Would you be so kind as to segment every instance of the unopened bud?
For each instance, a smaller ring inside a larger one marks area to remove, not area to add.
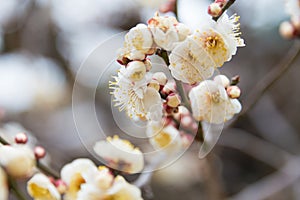
[[[127,77],[132,81],[138,81],[144,78],[144,77],[146,73],[146,67],[144,63],[140,61],[133,61],[129,63],[128,64],[126,68],[127,72]]]
[[[213,17],[217,17],[221,15],[222,11],[222,6],[221,8],[220,3],[213,3],[209,5],[208,10],[208,14],[212,16]]]
[[[28,138],[26,134],[24,133],[18,133],[15,137],[15,142],[18,144],[26,144],[28,140]]]
[[[42,147],[40,146],[38,146],[34,148],[34,152],[36,159],[40,159],[44,158],[46,154],[46,150]]]
[[[284,22],[283,22],[280,24],[279,31],[282,37],[286,39],[292,39],[294,37],[295,29],[294,27],[290,22],[286,21]]]
[[[155,80],[151,80],[149,84],[148,83],[148,87],[154,88],[155,90],[159,91],[160,90],[160,86],[159,82]]]
[[[67,190],[67,186],[65,182],[60,179],[58,180],[56,180],[54,185],[55,185],[57,189],[60,194],[64,194]]]
[[[233,99],[238,98],[240,97],[241,93],[241,91],[239,87],[237,86],[231,86],[227,88],[227,93],[229,97]]]
[[[173,93],[169,95],[168,94],[167,101],[167,105],[171,107],[175,108],[179,106],[181,102],[180,98],[177,94]]]
[[[221,85],[223,85],[224,88],[227,88],[230,84],[230,80],[224,75],[217,75],[219,76],[215,76],[214,81],[217,83]]]
[[[153,79],[159,82],[159,84],[163,86],[166,85],[166,84],[168,80],[166,75],[162,72],[156,72],[155,74],[154,72],[152,79]]]

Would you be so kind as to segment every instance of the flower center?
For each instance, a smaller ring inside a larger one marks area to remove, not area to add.
[[[41,199],[39,198],[50,200],[54,200],[55,198],[54,199],[48,189],[40,187],[36,184],[35,185],[34,183],[30,185],[30,189],[32,193],[32,196],[37,199]]]
[[[214,92],[210,94],[210,99],[215,103],[219,103],[220,101],[220,93],[218,92]]]
[[[207,37],[205,42],[206,46],[206,47],[211,48],[215,48],[218,44],[219,39],[218,36],[211,36]]]

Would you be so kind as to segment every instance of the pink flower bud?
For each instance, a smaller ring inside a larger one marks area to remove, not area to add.
[[[179,106],[181,102],[180,98],[177,94],[173,93],[169,95],[168,96],[166,100],[167,100],[167,105],[171,107],[175,108]]]
[[[18,133],[15,137],[15,142],[18,144],[26,144],[28,142],[28,138],[26,134],[24,133]]]
[[[241,93],[241,91],[239,87],[237,86],[231,86],[227,88],[227,93],[229,97],[233,99],[238,98],[240,97]]]
[[[148,87],[154,88],[157,92],[158,91],[160,90],[160,86],[159,82],[155,80],[151,80],[149,84],[148,83]]]
[[[216,17],[220,16],[222,12],[222,8],[220,4],[221,3],[213,3],[209,5],[208,10],[208,14],[214,17]]]
[[[34,148],[34,152],[36,159],[40,159],[45,157],[46,153],[45,149],[43,147],[39,146],[38,146]]]

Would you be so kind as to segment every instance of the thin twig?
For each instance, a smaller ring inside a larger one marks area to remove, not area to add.
[[[217,144],[221,145],[221,146],[233,148],[249,155],[256,159],[261,161],[279,170],[287,161],[292,159],[294,156],[278,147],[253,135],[243,130],[237,129],[231,129],[227,129],[224,133],[224,137],[221,137]],[[276,157],[272,156],[276,154]]]
[[[275,82],[281,78],[283,74],[287,72],[288,70],[297,59],[300,54],[300,42],[296,41],[292,48],[290,50],[282,61],[271,71],[260,81],[258,82],[252,91],[248,94],[248,98],[245,98],[249,101],[246,101],[243,107],[243,110],[239,116],[240,117],[246,114],[249,110],[253,108],[253,107],[258,101],[263,94],[274,85]]]
[[[268,176],[250,185],[241,191],[237,194],[228,199],[232,200],[261,200],[266,199],[276,193],[293,184],[300,179],[300,172],[299,167],[300,163],[300,159],[298,156],[296,159],[292,159],[283,166],[279,171]]]
[[[4,138],[0,136],[0,143],[2,143],[4,145],[9,145],[9,144]]]
[[[222,13],[221,11],[222,14],[216,17],[211,18],[215,21],[217,21],[226,10],[236,1],[234,0],[228,0],[227,2],[222,9]]]

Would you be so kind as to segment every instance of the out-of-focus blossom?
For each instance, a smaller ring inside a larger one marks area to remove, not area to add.
[[[57,189],[56,188],[49,179],[48,177],[43,174],[40,173],[35,175],[28,181],[27,186],[27,190],[29,194],[33,199],[38,200],[59,200],[62,198],[61,197]]]
[[[178,130],[174,126],[170,125],[163,127],[161,123],[156,123],[150,122],[147,127],[146,132],[149,138],[150,142],[154,148],[153,149],[166,151],[166,152],[171,154],[179,152],[182,148],[183,146],[180,134]]]
[[[122,176],[117,176],[114,181],[113,186],[109,189],[108,194],[109,195],[108,199],[121,200],[125,199],[135,200],[143,200],[143,198],[141,196],[141,190],[137,187],[133,185],[128,183]]]
[[[173,50],[177,42],[181,42],[182,41],[189,35],[190,35],[190,29],[186,26],[184,24],[180,23],[175,19],[177,18],[166,16],[158,16],[158,15],[151,18],[148,22],[148,26],[152,32],[155,43],[160,47],[168,51]]]
[[[0,106],[4,108],[8,112],[20,112],[28,110],[33,107],[36,106],[43,109],[54,106],[63,99],[66,92],[66,85],[65,78],[60,68],[52,61],[43,57],[27,57],[26,54],[8,54],[0,56]]]
[[[197,86],[192,89],[189,94],[189,97],[191,101],[191,105],[193,113],[194,118],[199,121],[203,120],[212,123],[219,124],[231,119],[233,116],[241,111],[241,106],[240,102],[236,99],[232,99],[228,97],[227,93],[223,85],[211,80],[207,80],[202,82]]]
[[[229,17],[225,12],[216,23],[213,20],[211,25],[200,30],[196,30],[194,34],[188,37],[186,40],[175,47],[170,56],[170,69],[173,76],[177,79],[190,84],[194,84],[212,76],[215,68],[220,67],[227,61],[231,59],[232,55],[236,55],[237,47],[245,46],[243,39],[240,39],[239,24],[237,24],[239,17],[235,15]]]
[[[137,148],[134,147],[129,141],[121,139],[117,136],[112,137],[114,138],[108,137],[106,141],[99,141],[95,144],[94,149],[94,150],[97,154],[98,155],[104,159],[105,159],[107,165],[115,169],[129,173],[137,173],[141,171],[143,169],[144,165],[144,160],[142,152]]]
[[[133,60],[143,60],[145,59],[147,54],[153,54],[153,47],[152,49],[153,41],[152,35],[148,27],[144,24],[138,24],[138,25],[129,30],[129,32],[125,35],[125,39],[123,48],[120,49],[119,55],[119,59],[118,59],[121,63],[125,61],[126,59]]]
[[[287,13],[293,17],[298,17],[299,19],[300,15],[300,4],[299,0],[285,0],[285,9]]]
[[[143,118],[158,120],[162,117],[162,104],[160,96],[158,92],[154,89],[146,86],[150,82],[151,78],[147,74],[143,79],[134,82],[127,78],[125,74],[127,74],[127,70],[123,65],[119,72],[117,77],[114,77],[115,81],[114,82],[110,82],[110,86],[113,90],[112,94],[114,95],[116,104],[114,105],[119,106],[120,111],[126,109],[128,116],[132,118],[137,116]]]
[[[4,146],[0,146],[0,165],[4,167],[8,174],[16,178],[25,178],[31,176],[35,168],[35,158],[32,150],[27,147],[28,146],[22,145],[2,145]]]
[[[83,184],[86,182],[86,175],[89,171],[93,171],[97,170],[97,168],[93,162],[91,160],[87,159],[79,158],[81,159],[77,159],[70,163],[64,166],[61,171],[61,176],[62,180],[66,183],[68,187],[65,197],[66,200],[72,200],[76,199],[81,186]]]
[[[8,200],[8,188],[7,177],[3,169],[0,166],[0,199],[7,200]]]

